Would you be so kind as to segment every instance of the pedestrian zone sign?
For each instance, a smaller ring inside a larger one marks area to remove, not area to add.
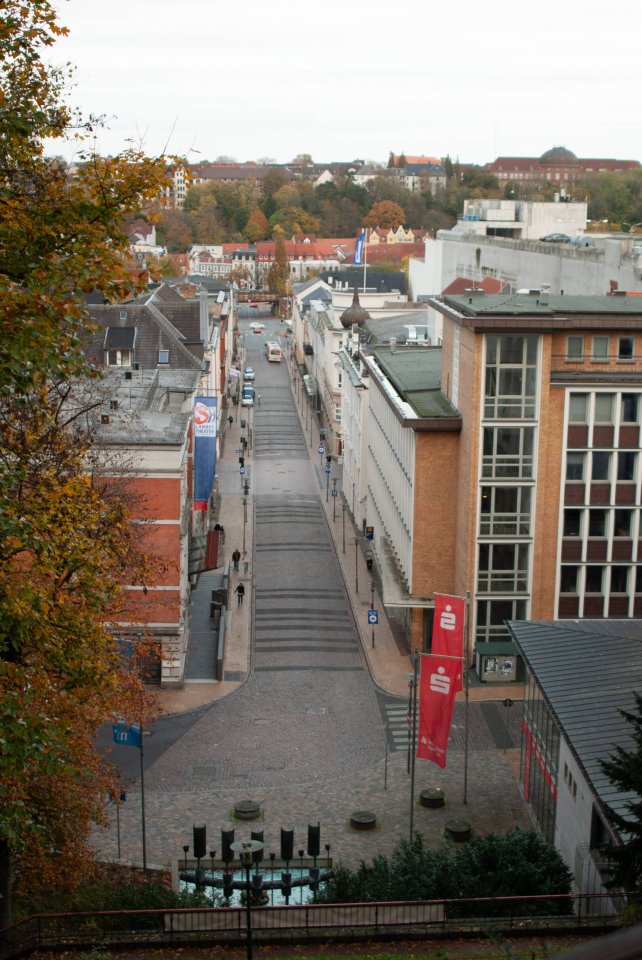
[[[338,495],[338,492],[336,488],[333,488],[332,492],[332,496],[335,497],[339,496]]]
[[[378,618],[378,609],[368,609],[368,625],[377,625],[379,621]]]
[[[330,464],[326,464],[325,469],[324,467],[326,475],[331,473],[331,468]]]
[[[318,448],[318,452],[319,454],[323,454],[325,451],[325,445],[322,443],[321,443]]]

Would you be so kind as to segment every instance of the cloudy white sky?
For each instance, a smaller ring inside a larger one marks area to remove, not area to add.
[[[500,155],[538,156],[553,145],[564,145],[582,157],[642,158],[642,124],[640,120],[639,48],[640,8],[638,0],[620,0],[608,7],[593,0],[537,0],[527,5],[516,0],[438,2],[431,0],[345,0],[339,4],[322,0],[55,0],[62,23],[70,28],[70,36],[58,44],[52,59],[76,64],[76,85],[68,99],[86,113],[107,114],[109,129],[99,134],[98,149],[116,154],[132,137],[153,154],[166,149],[194,161],[228,155],[240,161],[268,157],[282,163],[305,151],[317,162],[358,158],[386,161],[390,151],[451,157],[482,164]]]

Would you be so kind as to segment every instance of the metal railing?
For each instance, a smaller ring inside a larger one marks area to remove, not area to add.
[[[480,535],[500,537],[511,536],[530,536],[531,520],[531,515],[527,512],[509,513],[482,514],[480,518]]]
[[[251,936],[257,942],[304,942],[319,939],[350,938],[355,940],[396,935],[430,937],[483,934],[491,930],[527,934],[584,929],[606,930],[616,928],[617,918],[612,896],[604,894],[590,894],[400,902],[252,907],[251,912]],[[32,916],[0,932],[0,960],[6,960],[38,950],[55,949],[86,949],[98,946],[106,949],[134,944],[138,947],[206,943],[243,943],[247,936],[247,910],[243,907],[223,907],[71,913]]]

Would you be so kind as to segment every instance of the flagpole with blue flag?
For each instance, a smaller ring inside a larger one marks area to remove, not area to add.
[[[363,275],[363,291],[365,294],[366,286],[367,252],[366,235],[366,230],[364,229],[357,239],[353,261],[353,265],[363,265],[364,270]]]
[[[136,724],[129,724],[121,720],[112,726],[114,744],[138,747],[140,753],[141,804],[142,830],[142,849],[143,869],[146,873],[147,866],[146,847],[145,793],[144,782],[143,730],[142,725]]]

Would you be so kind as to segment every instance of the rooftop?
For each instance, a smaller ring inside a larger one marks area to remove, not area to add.
[[[458,411],[440,391],[441,360],[442,347],[418,346],[397,348],[388,346],[379,346],[372,349],[371,354],[394,389],[403,401],[409,404],[419,418],[459,417]]]

